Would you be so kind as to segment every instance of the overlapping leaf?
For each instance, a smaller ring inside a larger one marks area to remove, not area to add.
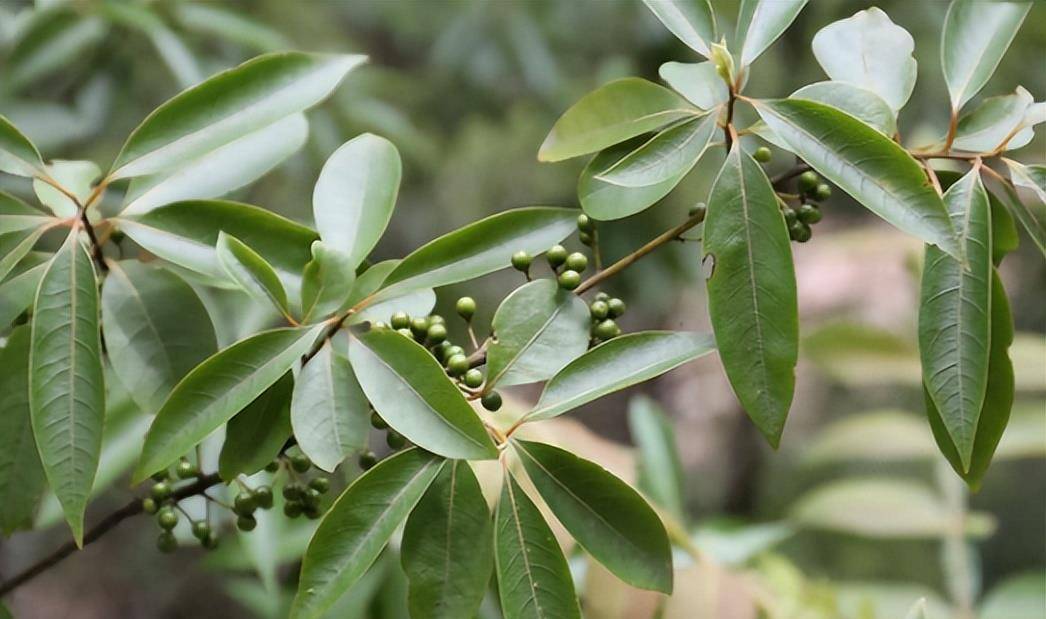
[[[601,181],[627,187],[644,187],[658,184],[671,179],[681,177],[690,171],[708,147],[718,129],[717,114],[709,113],[705,117],[686,121],[662,131],[631,153],[615,163],[595,178]]]
[[[742,42],[740,57],[741,65],[745,67],[749,65],[771,45],[785,31],[805,5],[808,0],[742,0],[738,16],[737,41]]]
[[[343,307],[351,294],[355,280],[355,268],[348,254],[332,249],[322,241],[315,241],[312,245],[312,259],[305,267],[302,278],[302,314],[304,323],[325,317]]]
[[[1032,2],[982,2],[971,0],[953,0],[947,12],[941,38],[942,66],[950,97],[953,110],[957,111],[984,86],[998,65],[1031,7]]]
[[[811,84],[799,89],[791,95],[792,98],[807,99],[833,106],[855,117],[889,137],[894,136],[897,132],[896,115],[884,100],[873,92],[845,82],[828,81]]]
[[[44,165],[40,153],[32,142],[23,134],[4,116],[0,114],[0,171],[20,176],[32,177],[44,169]]]
[[[676,37],[696,52],[706,57],[710,57],[710,43],[717,42],[716,29],[716,22],[712,6],[709,0],[643,0],[647,7]]]
[[[638,450],[638,488],[658,506],[667,510],[681,520],[685,517],[684,502],[684,483],[683,470],[672,424],[655,402],[646,396],[636,396],[629,402],[628,419],[631,436]]]
[[[667,62],[659,67],[659,76],[675,90],[681,94],[701,110],[711,110],[720,104],[728,102],[729,94],[727,85],[717,73],[713,62],[692,63]]]
[[[30,329],[22,325],[11,332],[3,349],[0,349],[0,364],[5,370],[0,376],[0,435],[0,498],[0,534],[7,536],[17,529],[29,526],[46,482],[33,434],[29,402],[29,367]]]
[[[233,236],[222,231],[219,234],[216,246],[218,261],[230,279],[251,296],[264,304],[271,304],[285,315],[289,314],[287,294],[275,270],[256,252],[247,245]]]
[[[227,422],[225,439],[219,456],[218,471],[223,480],[231,481],[239,475],[251,475],[261,470],[278,456],[292,432],[290,415],[291,397],[295,384],[292,374],[288,372]]]

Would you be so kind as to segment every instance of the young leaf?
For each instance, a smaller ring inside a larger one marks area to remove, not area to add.
[[[97,284],[91,258],[78,239],[79,229],[74,227],[62,246],[52,259],[40,282],[35,299],[29,362],[29,395],[33,432],[50,487],[56,494],[78,545],[82,543],[84,513],[99,461],[105,406],[105,390],[99,332],[99,304]]]
[[[355,279],[355,267],[348,254],[331,248],[322,241],[315,241],[312,245],[312,259],[305,267],[302,278],[302,310],[303,322],[323,318],[338,310],[344,306],[352,290]]]
[[[325,55],[289,52],[263,55],[213,77],[173,98],[152,112],[130,136],[113,165],[109,176],[112,180],[152,174],[176,167],[185,161],[194,159],[289,116],[311,107],[328,96],[348,71],[362,63],[366,57],[355,55]]]
[[[869,125],[888,137],[892,137],[897,132],[896,115],[886,102],[872,91],[845,82],[827,81],[808,85],[794,92],[790,97],[815,101],[835,107]]]
[[[609,148],[596,155],[582,171],[578,185],[578,195],[584,212],[594,219],[603,221],[624,218],[640,212],[652,205],[669,193],[686,175],[690,168],[683,170],[674,176],[659,183],[644,187],[623,187],[600,180],[597,176],[642,146],[644,140],[640,137]]]
[[[404,528],[401,549],[401,562],[409,583],[409,599],[410,616],[414,619],[453,619],[475,615],[487,589],[493,564],[493,542],[491,518],[478,481],[469,464],[459,459],[447,463],[411,513]]]
[[[808,0],[742,0],[738,16],[737,42],[743,41],[740,58],[741,65],[746,68],[773,43],[785,31],[805,5]]]
[[[706,57],[710,57],[709,44],[718,40],[716,32],[716,20],[709,0],[643,0],[647,7],[679,40],[698,53]]]
[[[942,67],[949,93],[953,111],[957,111],[982,88],[994,72],[1006,50],[1015,36],[1031,6],[1032,2],[980,2],[968,0],[953,0],[947,12],[941,38]]]
[[[422,346],[390,329],[374,329],[350,339],[349,358],[362,389],[376,410],[389,425],[417,445],[447,458],[474,459],[489,459],[497,457],[497,451],[476,413],[469,405],[460,391],[449,379],[441,366]]]
[[[899,145],[857,119],[832,107],[816,102],[796,99],[752,101],[759,113],[771,130],[790,145],[792,151],[866,207],[896,227],[940,248],[954,257],[961,257],[961,249],[944,205],[919,164]]]
[[[557,518],[585,550],[621,579],[634,586],[670,594],[673,582],[671,548],[666,532],[658,516],[632,488],[597,464],[582,459],[563,449],[537,442],[515,441],[515,446],[526,471],[540,494]]]
[[[659,75],[668,85],[681,94],[701,110],[711,110],[719,105],[728,101],[729,93],[726,83],[718,76],[714,63],[710,62],[692,63],[666,62],[659,67]]]
[[[317,229],[324,242],[329,248],[346,254],[353,268],[365,259],[384,232],[394,209],[402,172],[402,164],[396,147],[383,137],[365,133],[345,143],[332,154],[324,165],[313,191],[313,210]]]
[[[20,326],[11,331],[4,348],[0,350],[0,364],[5,370],[0,376],[0,435],[0,498],[0,534],[7,536],[17,529],[29,527],[38,503],[45,487],[45,478],[32,431],[29,401],[29,369],[30,329],[26,326]]]
[[[560,117],[541,146],[538,157],[539,161],[554,162],[598,151],[644,133],[656,130],[680,119],[700,113],[683,98],[671,91],[651,82],[637,78],[624,78],[609,83],[585,96]]]
[[[1006,143],[1008,148],[1018,148],[1024,145],[1015,141],[1017,132],[1024,122],[1027,111],[1034,103],[1032,95],[1019,85],[1013,94],[987,98],[981,104],[959,119],[953,144],[953,148],[974,152],[989,153]]]
[[[291,423],[299,446],[318,468],[331,473],[347,456],[366,448],[370,430],[368,402],[347,359],[335,353],[330,342],[325,342],[321,349],[304,365],[297,378],[291,404]]]
[[[100,170],[95,163],[88,161],[53,160],[46,168],[46,174],[77,198],[80,204],[85,204],[87,198],[92,190],[92,184],[100,175]],[[56,216],[64,218],[73,217],[77,215],[79,207],[70,197],[49,183],[34,177],[33,184],[34,191],[41,203],[50,208]]]
[[[580,619],[581,615],[568,564],[551,530],[538,509],[506,470],[501,496],[495,514],[495,568],[502,611],[506,619]]]
[[[686,332],[648,331],[628,334],[603,343],[577,358],[562,369],[547,383],[537,405],[526,416],[533,421],[557,416],[603,396],[650,379],[715,350],[715,344],[710,334]]]
[[[683,469],[675,437],[675,429],[655,401],[645,396],[636,396],[629,402],[628,421],[632,438],[638,449],[638,488],[656,504],[670,512],[681,521],[685,518]]]
[[[41,211],[30,206],[13,195],[0,191],[0,235],[36,228],[53,222],[53,218]]]
[[[290,416],[291,396],[295,383],[292,373],[288,372],[227,422],[225,441],[220,452],[218,468],[221,478],[230,482],[240,474],[251,475],[259,471],[276,458],[292,433]]]
[[[286,373],[309,349],[325,325],[319,325],[308,328],[281,328],[256,334],[216,353],[195,368],[177,385],[158,412],[147,434],[139,463],[133,478],[135,484],[174,461],[243,409]]]
[[[562,290],[553,279],[538,279],[517,289],[504,300],[495,313],[492,324],[496,337],[489,346],[487,354],[487,388],[536,382],[548,379],[568,363],[585,352],[589,345],[590,317],[588,306],[576,294]]]
[[[194,290],[179,277],[169,271],[134,260],[109,263],[110,269],[103,284],[101,297],[102,323],[108,358],[113,370],[139,407],[150,414],[158,410],[177,382],[202,361],[217,351],[216,336],[208,312]]]
[[[709,313],[722,363],[735,393],[746,411],[773,447],[778,445],[793,395],[798,348],[798,318],[796,285],[788,232],[772,186],[759,164],[735,145],[713,185],[703,232],[705,260],[712,260],[712,271],[707,283]]]
[[[670,179],[683,176],[691,170],[708,147],[714,134],[718,131],[717,114],[711,111],[705,117],[686,121],[658,133],[642,146],[620,160],[598,175],[596,179],[613,184],[628,187],[642,187],[655,185]]]
[[[576,231],[576,210],[551,207],[525,207],[502,212],[483,219],[431,241],[404,258],[389,274],[376,297],[383,300],[420,288],[434,288],[482,276],[509,266],[511,255],[520,250],[533,254],[541,253]]]
[[[386,459],[355,480],[335,502],[314,534],[303,559],[298,588],[290,614],[291,619],[312,619],[320,616],[365,573],[378,556],[395,530],[415,506],[444,465],[444,461],[419,449],[409,449]]]
[[[19,176],[32,177],[42,172],[45,167],[39,152],[33,143],[23,134],[4,116],[0,114],[0,171]]]
[[[223,231],[219,233],[216,245],[217,258],[229,277],[241,288],[251,296],[263,303],[270,303],[279,311],[285,315],[289,314],[287,294],[274,269],[256,252],[237,238]]]
[[[837,21],[821,29],[813,38],[812,47],[816,59],[831,79],[863,88],[881,97],[893,111],[893,116],[907,103],[915,84],[917,75],[917,62],[913,56],[914,40],[906,30],[892,22],[886,13],[876,7],[856,12],[852,17]]]

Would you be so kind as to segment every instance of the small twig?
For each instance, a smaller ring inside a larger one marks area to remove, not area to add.
[[[100,243],[93,227],[87,217],[85,208],[79,207],[78,212],[79,220],[87,234],[91,244],[92,250],[92,257],[102,271],[107,272],[109,268],[104,256],[101,243]]]
[[[956,136],[958,120],[958,110],[953,109],[951,113],[948,132],[943,150],[945,153],[949,153]]]
[[[803,173],[812,169],[809,165],[803,162],[802,161],[789,170],[775,176],[771,179],[771,183],[776,189],[779,184],[784,182],[800,175]]]

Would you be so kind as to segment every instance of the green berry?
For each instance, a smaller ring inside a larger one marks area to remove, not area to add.
[[[299,500],[302,495],[303,487],[299,484],[293,483],[285,485],[282,491],[282,495],[286,501],[294,501]]]
[[[258,505],[253,493],[247,492],[241,492],[234,498],[233,507],[233,511],[240,516],[246,516],[251,514],[257,509]]]
[[[620,335],[620,329],[616,323],[611,319],[607,319],[598,323],[593,330],[595,336],[602,340],[608,340]]]
[[[253,494],[258,507],[262,509],[270,509],[273,505],[273,498],[274,500],[272,489],[266,485],[261,485],[254,489]]]
[[[158,503],[152,498],[146,498],[142,500],[141,506],[144,512],[150,514],[155,514],[158,509]]]
[[[591,233],[582,231],[583,232],[579,232],[578,237],[579,242],[586,246],[591,247],[594,243],[594,238]]]
[[[476,310],[476,303],[474,299],[466,296],[458,299],[455,307],[456,311],[464,320],[469,321],[471,320]]]
[[[313,520],[319,519],[323,514],[322,510],[317,506],[309,505],[304,508],[304,514],[308,519]]]
[[[447,332],[446,327],[442,324],[433,324],[428,327],[425,337],[426,342],[432,345],[438,344],[446,340]]]
[[[166,481],[170,478],[168,469],[165,468],[155,473],[151,476],[152,480],[156,482],[161,482]]]
[[[773,155],[771,149],[765,146],[760,146],[762,147],[757,148],[753,154],[753,158],[758,162],[762,163],[766,163],[771,160]]]
[[[192,522],[192,533],[194,537],[201,541],[205,540],[209,535],[210,537],[212,531],[208,522],[204,520],[200,520]]]
[[[603,302],[609,301],[610,297],[607,293],[603,292],[598,292],[594,297],[596,301],[605,301]]]
[[[832,191],[830,187],[826,184],[822,184],[817,185],[817,186],[813,193],[813,199],[817,201],[824,201],[828,199],[831,195]]]
[[[406,313],[401,311],[393,314],[390,320],[390,324],[393,329],[400,329],[409,328],[411,321],[411,317]]]
[[[819,208],[815,204],[803,203],[797,212],[797,217],[800,222],[810,225],[818,223],[822,218],[822,214]]]
[[[207,536],[201,540],[202,547],[208,550],[212,550],[216,549],[219,545],[219,538],[212,532]]]
[[[415,338],[421,340],[426,336],[430,325],[428,318],[422,317],[416,317],[411,320],[410,330]]]
[[[365,471],[368,470],[377,464],[377,457],[372,451],[365,451],[358,458],[358,463],[360,468]]]
[[[532,262],[532,257],[525,251],[516,251],[511,258],[511,263],[514,269],[523,272],[527,272]]]
[[[290,463],[295,472],[302,473],[308,472],[312,465],[311,461],[305,454],[300,453],[290,456]]]
[[[402,449],[406,444],[406,438],[399,433],[391,429],[389,429],[386,435],[386,442],[389,447],[394,450]]]
[[[581,276],[577,271],[571,270],[564,270],[558,277],[558,283],[560,287],[566,290],[574,290],[581,284]]]
[[[447,364],[447,371],[452,376],[459,376],[464,374],[470,369],[470,364],[467,357],[463,354],[455,354],[448,359]]]
[[[265,471],[271,473],[276,473],[279,469],[279,460],[273,460],[265,466]]]
[[[435,358],[441,362],[446,359],[446,351],[454,345],[448,340],[444,340],[434,347],[432,348],[432,352]]]
[[[820,181],[819,175],[812,171],[805,171],[798,178],[798,187],[801,193],[811,192],[815,190]]]
[[[283,511],[284,515],[292,519],[299,517],[302,514],[303,508],[300,502],[288,502],[284,504]]]
[[[188,479],[196,476],[199,472],[196,466],[187,460],[182,459],[176,467],[176,474],[179,479]]]
[[[330,480],[325,477],[318,477],[311,479],[308,485],[312,489],[313,489],[322,495],[328,492],[330,488]]]
[[[413,339],[414,335],[412,331],[408,328],[401,328],[396,330],[399,334],[409,339]]]
[[[160,503],[170,497],[173,491],[170,485],[166,482],[158,482],[151,487],[151,497]]]
[[[484,378],[482,371],[474,368],[467,371],[464,376],[464,381],[465,385],[471,388],[477,388],[483,384]]]
[[[177,550],[178,544],[176,537],[169,531],[162,531],[158,537],[156,544],[159,551],[166,554],[172,553]]]
[[[156,516],[157,522],[162,529],[169,531],[176,527],[179,519],[177,513],[172,507],[165,507],[160,509]]]
[[[436,314],[431,314],[428,318],[430,326],[436,324],[444,325],[445,327],[446,321],[443,316]]]
[[[812,233],[810,226],[802,221],[796,221],[789,229],[791,238],[800,243],[804,243],[810,240]]]
[[[590,308],[590,314],[593,319],[601,320],[607,317],[609,312],[609,307],[607,302],[599,300],[592,302]]]
[[[240,530],[246,532],[254,530],[257,525],[257,520],[253,516],[247,515],[240,515],[236,521],[236,527]]]
[[[565,262],[565,266],[567,269],[576,271],[580,273],[585,271],[588,265],[588,260],[586,256],[579,252],[569,254]]]
[[[787,207],[782,208],[782,213],[784,217],[786,224],[790,227],[797,219],[797,213],[793,208],[785,206]]]
[[[481,403],[484,408],[490,411],[496,411],[500,409],[503,403],[501,395],[496,391],[491,391],[481,397]]]
[[[376,429],[382,430],[388,427],[387,423],[384,420],[376,411],[371,413],[370,419],[371,425]]]
[[[555,245],[546,252],[546,259],[553,268],[557,268],[565,262],[568,254],[567,249],[560,245]]]
[[[626,304],[620,299],[616,298],[612,298],[607,301],[608,309],[608,314],[610,318],[616,318],[622,316],[626,310]]]
[[[454,345],[447,348],[444,352],[444,363],[449,362],[450,359],[456,355],[464,355],[465,351],[462,347]]]
[[[707,212],[707,205],[703,202],[699,202],[694,205],[688,210],[688,216],[691,218],[696,218],[699,222],[704,220],[706,216]]]
[[[321,501],[321,493],[312,488],[307,488],[301,502],[305,508],[314,507],[319,506]]]
[[[577,226],[580,231],[590,233],[594,230],[594,224],[590,218],[585,214],[579,214],[577,218]]]

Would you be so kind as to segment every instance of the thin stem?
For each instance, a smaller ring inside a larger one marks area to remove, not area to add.
[[[796,164],[793,168],[771,178],[771,183],[775,188],[780,184],[784,182],[800,175],[803,173],[812,169],[809,165],[803,162],[801,162]]]
[[[592,244],[591,248],[593,253],[593,260],[595,271],[601,271],[603,267],[602,260],[602,254],[600,249],[598,231],[598,227],[593,226],[591,234],[592,240]]]
[[[105,259],[101,244],[92,225],[89,221],[84,207],[79,207],[78,212],[79,220],[87,234],[91,244],[92,250],[92,257],[102,271],[107,272],[109,267]]]
[[[945,153],[949,153],[956,136],[958,120],[958,110],[953,109],[951,113],[948,132],[943,150]]]

